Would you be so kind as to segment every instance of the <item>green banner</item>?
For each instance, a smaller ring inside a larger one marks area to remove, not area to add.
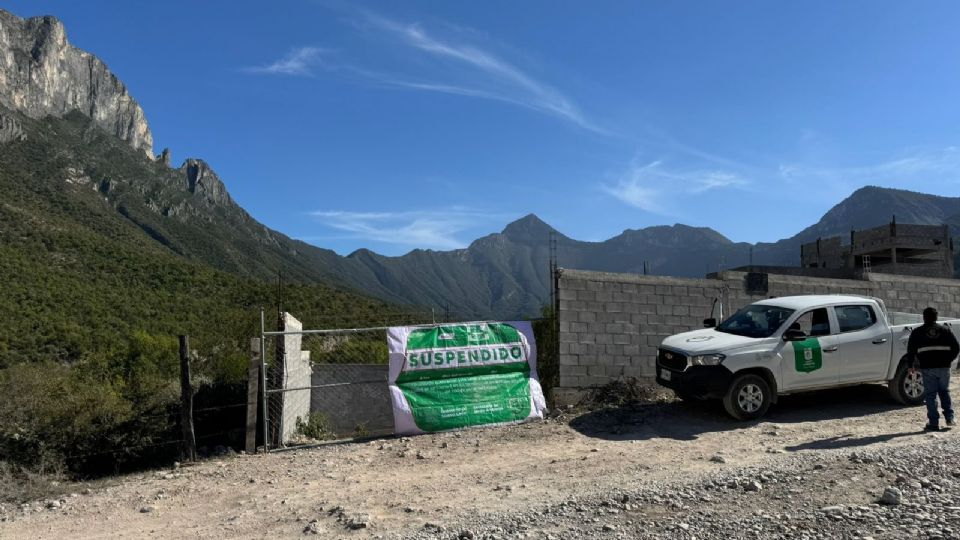
[[[417,329],[412,331],[408,337],[406,350],[410,352],[416,350],[475,346],[491,344],[522,344],[520,332],[512,326],[502,323],[487,323],[479,324],[472,324],[444,325],[431,328]]]
[[[814,337],[810,337],[803,341],[799,341],[793,342],[793,346],[795,361],[795,368],[797,372],[806,373],[812,372],[822,368],[822,350],[818,339]]]
[[[532,356],[532,330],[527,323],[484,322],[392,329],[388,334],[391,357],[391,390],[398,433],[446,431],[471,426],[517,422],[533,417],[542,417],[542,392],[535,378],[535,360]],[[524,324],[523,332],[514,324]]]

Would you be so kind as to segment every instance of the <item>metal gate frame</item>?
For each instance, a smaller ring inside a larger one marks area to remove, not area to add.
[[[291,391],[346,386],[356,383],[335,383],[294,388],[280,388],[270,389],[267,385],[266,337],[281,338],[288,335],[328,335],[357,334],[376,331],[386,331],[392,327],[382,326],[362,328],[285,331],[267,331],[265,324],[265,310],[261,307],[260,316],[260,384],[263,389],[261,393],[261,405],[264,417],[262,432],[265,452],[270,453],[270,417],[268,405],[269,395]],[[283,418],[281,414],[279,425],[281,434],[283,429]],[[281,441],[280,447],[284,446]]]

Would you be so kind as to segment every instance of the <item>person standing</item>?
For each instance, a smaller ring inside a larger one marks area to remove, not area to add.
[[[922,377],[928,420],[925,431],[939,431],[939,416],[937,407],[938,396],[947,426],[955,426],[954,414],[949,389],[951,364],[960,352],[960,345],[950,329],[937,323],[938,311],[932,307],[927,307],[923,312],[924,324],[914,329],[910,334],[907,353],[910,371],[919,369]]]

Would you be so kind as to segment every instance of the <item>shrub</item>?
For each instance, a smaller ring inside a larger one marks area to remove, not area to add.
[[[306,437],[317,440],[332,440],[338,438],[333,429],[328,416],[321,412],[311,412],[305,423],[301,417],[297,417],[296,429],[298,433]]]

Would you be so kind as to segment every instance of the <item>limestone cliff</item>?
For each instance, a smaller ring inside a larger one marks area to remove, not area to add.
[[[212,205],[223,205],[233,203],[221,179],[205,161],[194,158],[188,158],[181,166],[179,170],[183,172],[187,191],[201,196]]]
[[[24,20],[0,8],[0,103],[33,118],[41,118],[48,115],[62,116],[75,109],[93,119],[97,125],[120,138],[152,159],[152,136],[141,107],[132,97],[123,83],[96,57],[69,44],[63,24],[53,17],[37,17]]]

